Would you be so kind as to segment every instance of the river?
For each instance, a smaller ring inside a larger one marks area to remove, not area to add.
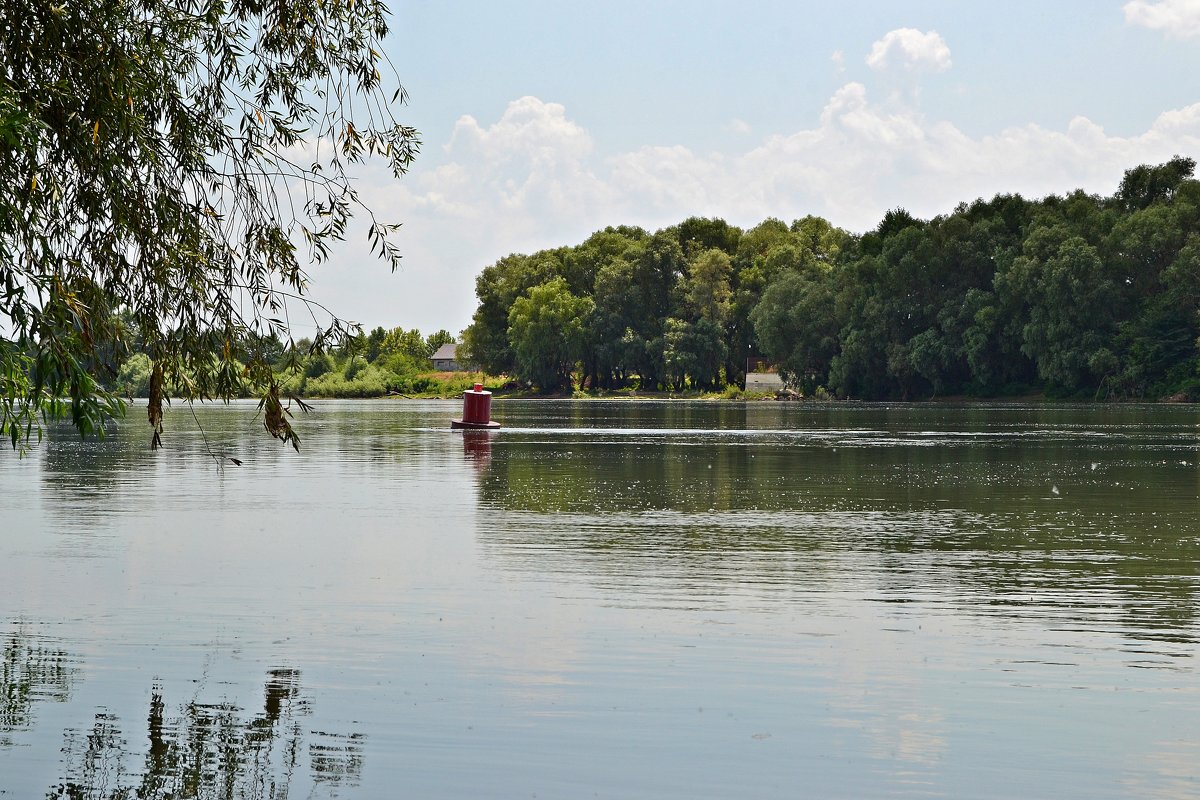
[[[265,436],[252,404],[169,408],[164,450],[151,453],[142,407],[98,442],[57,427],[25,456],[0,452],[0,793],[14,798],[307,797],[384,798],[1200,797],[1200,408],[1189,406],[799,404],[660,401],[496,401],[497,433],[450,432],[458,402],[324,401],[294,422],[304,439],[299,455]]]

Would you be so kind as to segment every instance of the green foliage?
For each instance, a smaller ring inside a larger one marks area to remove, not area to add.
[[[682,390],[689,377],[695,387],[702,390],[714,388],[720,384],[720,370],[727,353],[720,327],[711,320],[703,318],[694,323],[676,319],[667,319],[663,337],[663,359],[667,380],[675,390]]]
[[[416,362],[424,361],[432,355],[433,350],[418,329],[405,330],[401,328],[394,328],[385,335],[380,348],[380,355],[384,357],[398,355]]]
[[[388,330],[380,327],[360,339],[358,344],[342,348],[336,353],[311,351],[296,360],[297,369],[283,378],[279,386],[283,395],[354,398],[379,397],[391,395],[443,397],[456,397],[476,382],[486,382],[482,373],[432,371],[429,355],[440,343],[453,343],[453,337],[444,329],[424,338],[419,330],[399,327]]]
[[[838,351],[838,325],[834,311],[832,282],[827,277],[789,271],[769,286],[750,316],[763,350],[774,358],[778,365],[781,377],[787,382],[810,391],[827,378],[831,361]]]
[[[562,276],[562,262],[556,253],[544,252],[531,256],[511,255],[484,269],[476,281],[476,293],[479,303],[471,324],[464,332],[462,344],[465,356],[489,374],[508,374],[515,368],[515,356],[508,336],[509,312],[517,298],[522,296],[530,289],[554,278]]]
[[[694,319],[708,321],[717,325],[723,324],[729,316],[731,295],[730,280],[732,272],[731,260],[725,252],[715,249],[710,249],[699,254],[691,265],[683,287],[686,305]]]
[[[148,397],[153,366],[149,356],[143,353],[137,353],[130,357],[120,368],[113,389],[117,394],[141,398]]]
[[[367,343],[365,357],[369,362],[373,362],[377,360],[381,353],[383,343],[387,335],[387,331],[382,327],[375,327],[367,337]]]
[[[961,204],[950,214],[922,221],[900,207],[887,212],[875,229],[857,237],[811,215],[788,224],[772,218],[744,232],[718,219],[693,218],[650,235],[640,229],[606,228],[575,247],[506,257],[483,271],[476,284],[479,305],[463,346],[492,372],[505,372],[547,388],[569,386],[573,369],[592,390],[711,388],[738,381],[746,357],[764,355],[775,361],[784,379],[811,394],[828,387],[841,396],[878,399],[1042,391],[1061,396],[1156,397],[1188,392],[1200,373],[1200,182],[1192,179],[1193,160],[1179,157],[1163,165],[1135,167],[1127,173],[1116,195],[1106,198],[1078,191],[1033,201],[1012,194]]]
[[[318,377],[307,380],[304,386],[304,394],[316,397],[335,397],[358,398],[383,396],[396,389],[399,382],[394,374],[372,364],[366,364],[354,370],[330,371]]]
[[[429,361],[400,353],[383,354],[374,363],[396,375],[405,376],[413,375],[430,369]]]
[[[347,173],[348,165],[379,155],[396,177],[406,170],[420,145],[414,130],[394,122],[389,107],[404,96],[382,86],[380,44],[387,32],[387,9],[382,0],[258,3],[247,0],[116,3],[88,0],[62,4],[13,0],[0,4],[0,330],[0,430],[17,443],[47,417],[67,412],[81,433],[100,430],[105,419],[121,412],[112,361],[138,347],[152,362],[151,404],[161,409],[163,391],[193,399],[232,397],[249,386],[266,400],[276,395],[275,351],[245,343],[288,340],[286,305],[299,303],[321,310],[307,299],[303,263],[324,260],[356,211],[366,211],[371,247],[395,268],[400,257],[389,238],[396,226],[377,221],[359,201]],[[318,348],[343,341],[349,326],[331,316],[313,337]],[[336,142],[319,161],[296,156],[317,138]],[[284,419],[271,432],[295,444],[298,440]]]
[[[318,378],[334,370],[335,364],[334,358],[330,354],[317,352],[312,354],[306,359],[303,369],[303,375],[307,378]]]
[[[731,256],[737,251],[742,233],[740,229],[730,225],[725,220],[693,217],[686,220],[676,227],[673,232],[685,254],[690,258],[705,250],[718,249]]]
[[[1028,301],[1030,305],[1030,319],[1025,327],[1023,352],[1036,363],[1039,377],[1050,387],[1068,391],[1094,386],[1116,366],[1112,355],[1105,347],[1116,328],[1118,291],[1095,248],[1078,236],[1066,240],[1044,261],[1031,257],[1025,267],[1029,274]]]
[[[430,356],[438,350],[443,345],[455,343],[455,337],[446,330],[442,329],[427,337],[426,342],[426,349]]]
[[[1191,158],[1176,156],[1169,161],[1157,166],[1141,165],[1126,172],[1117,193],[1117,198],[1127,210],[1144,209],[1154,203],[1170,201],[1184,180],[1192,177],[1196,166],[1196,161]]]
[[[556,278],[548,282],[534,287],[525,295],[515,300],[509,313],[509,335],[518,368],[544,392],[570,388],[572,372],[584,349],[587,317],[593,312],[594,302],[589,298],[572,295],[564,278]]]

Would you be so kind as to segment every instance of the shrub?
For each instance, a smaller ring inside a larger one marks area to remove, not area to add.
[[[335,368],[334,362],[330,354],[320,353],[309,355],[304,365],[303,372],[305,377],[312,378],[320,377],[328,373]]]
[[[309,378],[304,386],[305,394],[316,397],[331,397],[354,398],[378,397],[387,395],[398,381],[397,375],[373,365],[364,365],[355,371],[354,376],[348,380],[343,372],[330,372],[316,378]]]
[[[120,367],[114,386],[114,391],[119,394],[142,398],[147,397],[149,393],[149,385],[153,363],[147,354],[137,353],[132,356]]]
[[[364,370],[368,366],[365,361],[359,358],[350,358],[347,363],[342,373],[344,378],[349,381],[354,380],[356,376]]]

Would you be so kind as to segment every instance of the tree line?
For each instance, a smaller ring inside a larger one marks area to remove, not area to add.
[[[1178,156],[1165,163],[1130,168],[1111,197],[1077,191],[1033,200],[1011,193],[961,204],[948,214],[922,221],[901,208],[888,211],[875,229],[857,236],[810,215],[789,224],[771,218],[746,231],[719,219],[692,218],[654,233],[635,227],[605,227],[578,245],[507,256],[483,270],[476,282],[477,310],[462,339],[470,359],[490,374],[514,376],[549,392],[579,386],[592,389],[711,390],[742,381],[748,358],[770,358],[787,382],[809,393],[821,387],[839,396],[867,399],[915,399],[958,394],[990,396],[1043,392],[1052,396],[1200,399],[1197,340],[1200,325],[1200,187],[1193,158]]]
[[[284,395],[345,398],[416,394],[447,396],[461,392],[480,376],[468,373],[450,375],[433,371],[430,359],[441,345],[455,342],[452,334],[442,329],[426,337],[419,329],[387,328],[380,326],[367,333],[359,332],[347,336],[339,346],[319,347],[308,337],[288,343],[273,335],[240,337],[232,342],[230,350],[235,370],[241,359],[256,359],[271,366]],[[105,387],[122,396],[147,397],[150,389],[154,361],[136,336],[130,336],[134,352],[111,367],[94,370],[99,374],[116,375]],[[231,396],[253,396],[252,386],[246,384],[232,387]]]

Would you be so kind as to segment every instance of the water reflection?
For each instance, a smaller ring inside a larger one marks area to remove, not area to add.
[[[303,720],[312,714],[311,700],[302,691],[298,669],[277,667],[267,674],[262,711],[249,715],[237,704],[227,701],[208,703],[193,699],[169,715],[161,686],[153,686],[147,719],[147,747],[132,746],[117,716],[107,711],[98,712],[90,731],[68,730],[64,736],[65,777],[45,796],[65,800],[144,800],[163,798],[283,798],[309,781],[310,796],[337,796],[340,789],[358,787],[362,772],[364,735],[309,730]]]
[[[68,698],[78,670],[74,659],[61,648],[41,641],[18,626],[3,641],[3,649],[0,653],[0,747],[12,746],[11,734],[28,730],[33,726],[35,704],[46,701],[65,702]]]
[[[245,466],[218,473],[187,423],[171,427],[167,451],[145,452],[140,416],[106,443],[109,455],[53,438],[54,459],[0,460],[6,527],[0,538],[0,608],[28,623],[6,658],[4,722],[15,744],[0,748],[0,797],[94,798],[395,796],[399,786],[415,797],[588,797],[980,796],[1176,797],[1195,793],[1199,579],[1197,412],[1184,409],[1054,409],[505,402],[503,430],[459,440],[447,428],[460,403],[326,403],[304,420],[305,448],[299,455],[264,440],[252,407],[198,409],[213,448],[230,446]],[[193,681],[196,651],[230,647],[234,682]],[[61,542],[91,541],[86,560]]]
[[[467,429],[461,431],[463,443],[463,453],[467,460],[474,465],[478,473],[484,472],[491,462],[493,432],[485,430],[471,430]]]
[[[704,420],[660,417],[674,429],[613,429],[603,416],[571,420],[585,428],[510,428],[500,438],[480,482],[481,502],[491,511],[480,539],[505,568],[531,574],[553,572],[643,601],[649,593],[668,605],[696,606],[751,596],[767,601],[819,600],[832,595],[919,605],[922,610],[1031,621],[1043,626],[1127,636],[1141,643],[1128,646],[1128,664],[1171,668],[1194,655],[1200,587],[1200,524],[1194,515],[1197,488],[1195,415],[1165,412],[1151,425],[1144,410],[1137,422],[1053,409],[1008,421],[1009,410],[950,410],[942,420],[908,408],[858,413],[857,427],[829,426],[853,411],[830,410],[811,427],[724,429],[686,427]],[[749,408],[744,424],[762,423]]]

